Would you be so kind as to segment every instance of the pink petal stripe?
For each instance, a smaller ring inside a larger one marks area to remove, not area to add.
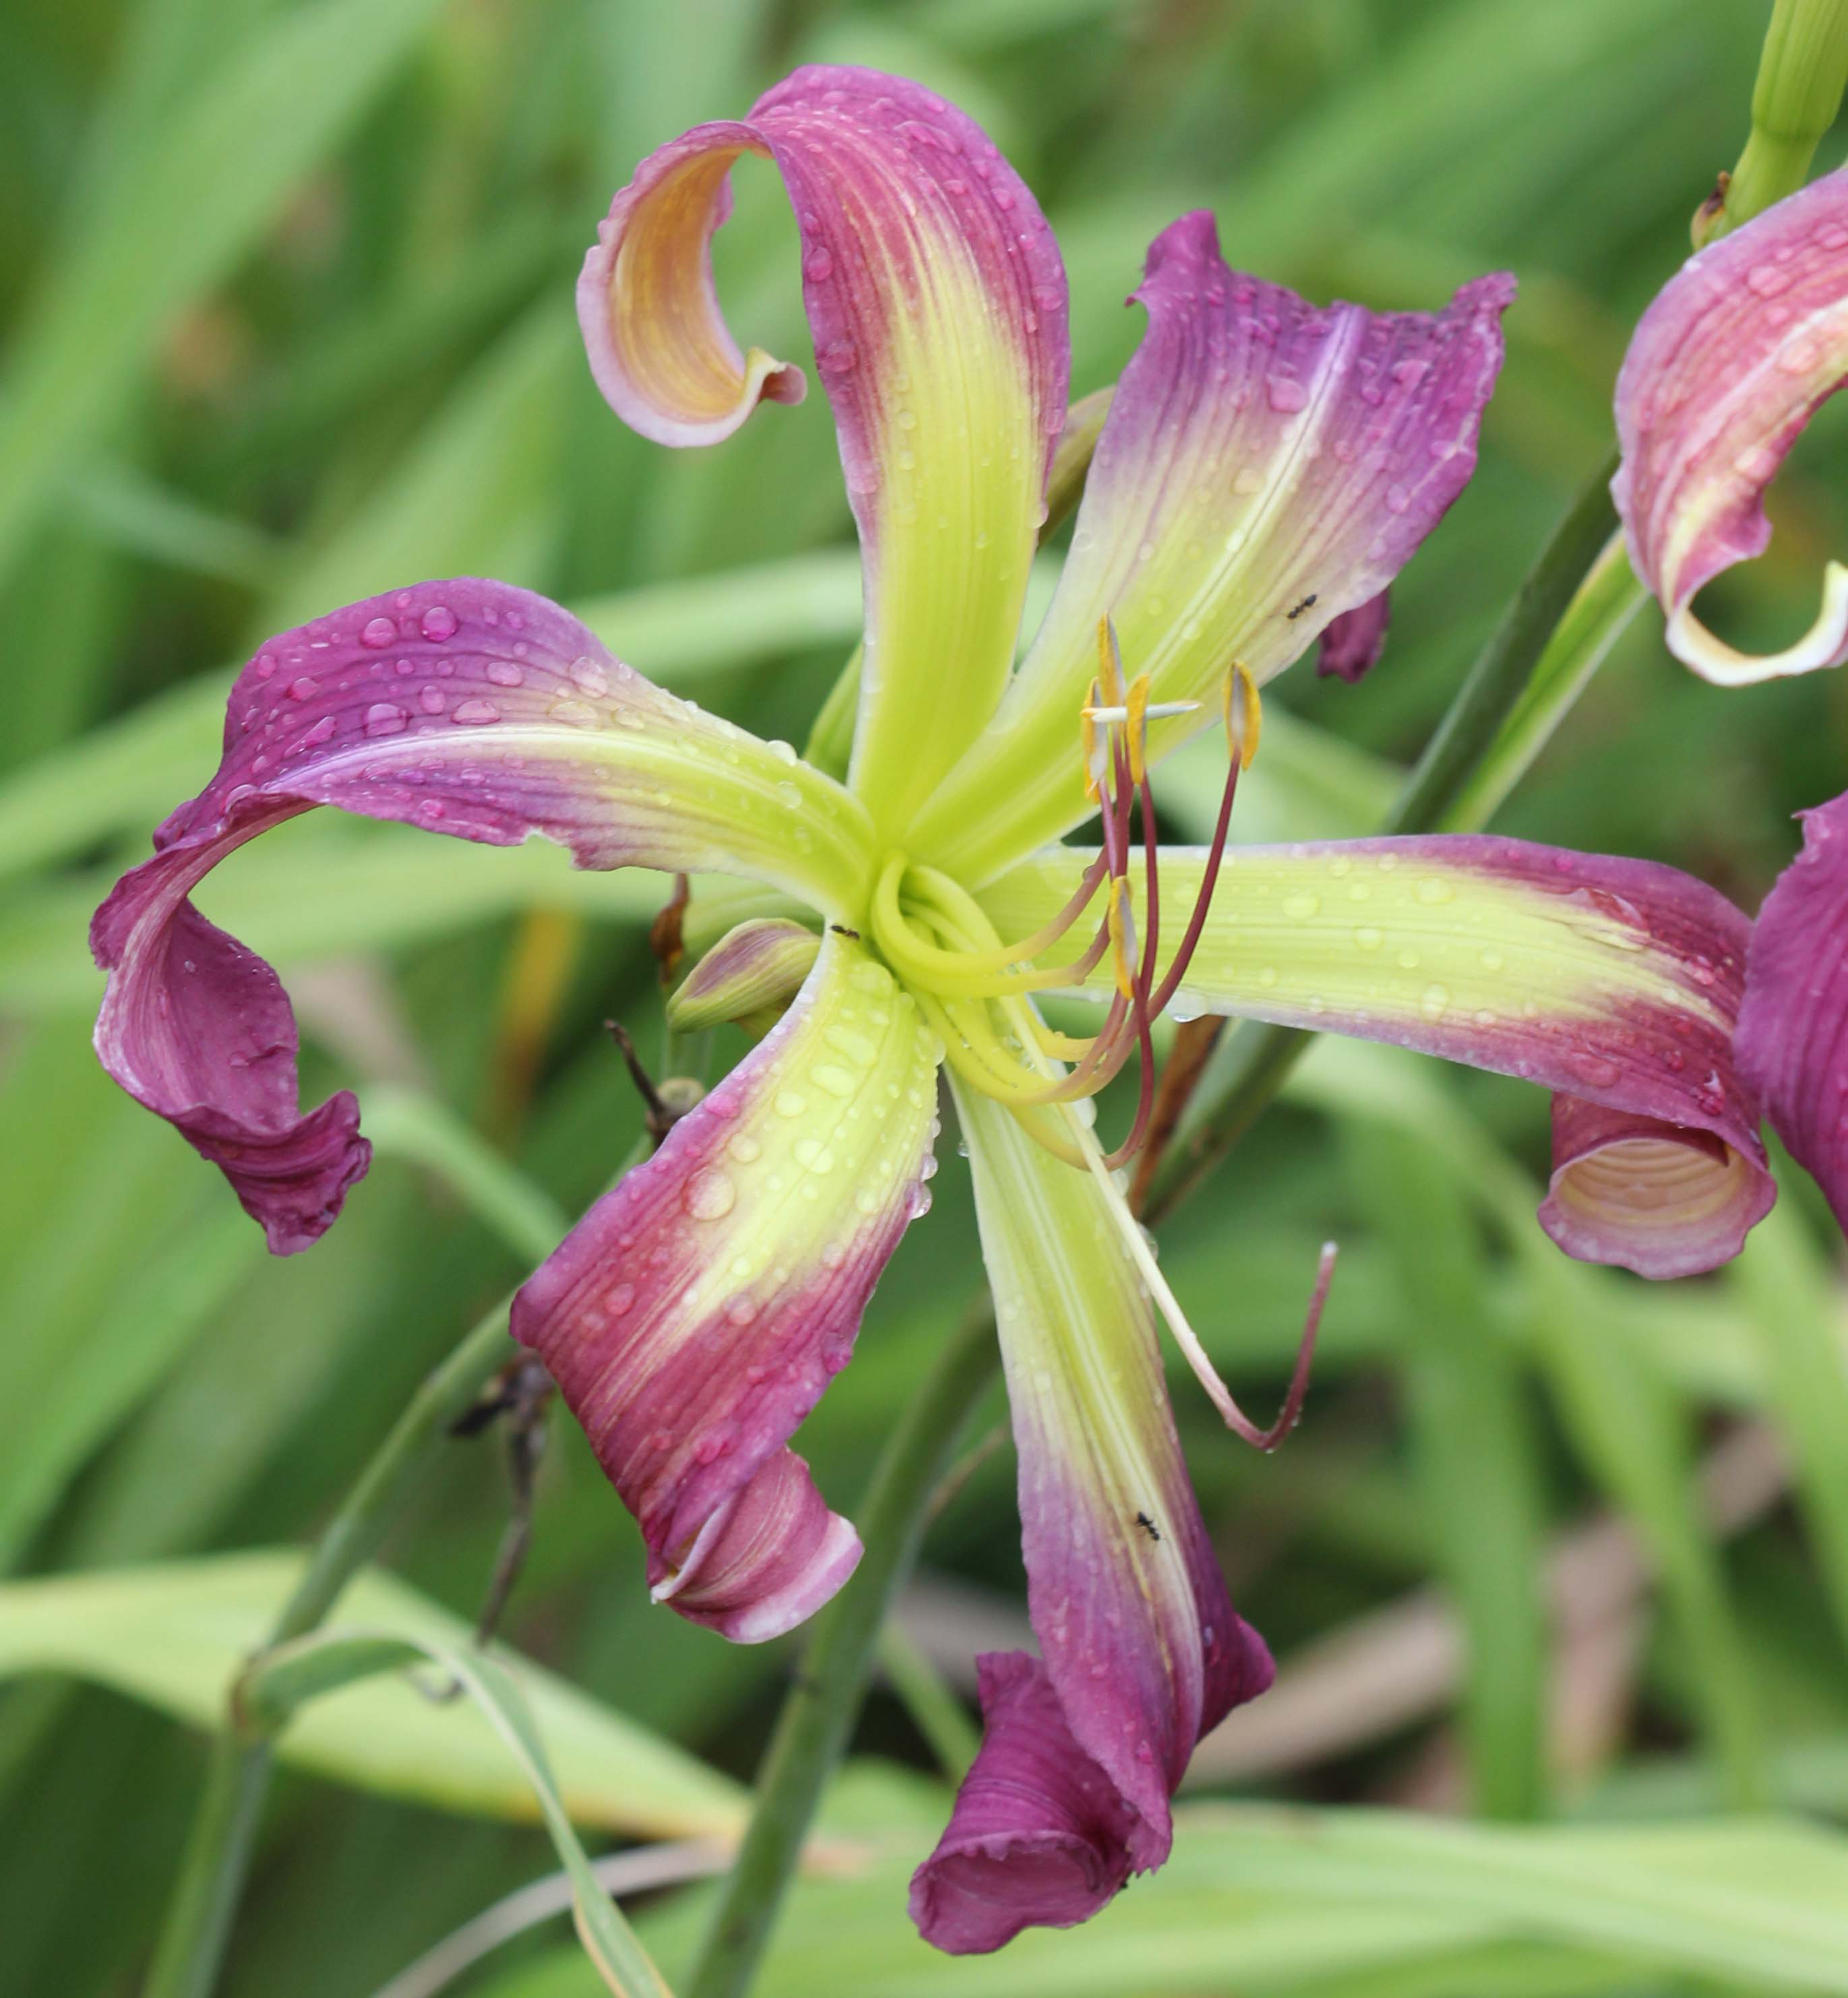
[[[859,1554],[851,1528],[829,1513],[787,1441],[850,1355],[867,1298],[910,1219],[924,1210],[935,1125],[935,1042],[919,1025],[913,1004],[860,946],[831,933],[803,992],[770,1037],[672,1130],[659,1152],[598,1201],[516,1298],[512,1329],[551,1371],[645,1537],[656,1599],[739,1641],[761,1641],[801,1619],[845,1580]]]

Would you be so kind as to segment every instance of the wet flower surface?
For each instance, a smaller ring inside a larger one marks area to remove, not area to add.
[[[1124,1201],[1116,1175],[1147,1130],[1158,1017],[1213,1011],[1382,1039],[1533,1080],[1556,1095],[1556,1176],[1541,1220],[1567,1252],[1670,1276],[1724,1260],[1771,1201],[1753,1097],[1733,1063],[1748,927],[1724,897],[1671,869],[1484,838],[1396,838],[1269,849],[1230,844],[1238,777],[1259,746],[1259,687],[1320,639],[1330,669],[1355,678],[1378,655],[1387,586],[1468,481],[1512,281],[1479,278],[1434,315],[1318,306],[1226,267],[1209,216],[1185,215],[1155,240],[1138,292],[1149,326],[1103,420],[1064,571],[1046,620],[1016,664],[1027,575],[1068,410],[1064,274],[1033,197],[974,123],[916,85],[859,70],[805,69],[740,121],[700,127],[654,154],[618,197],[584,269],[578,305],[595,378],[626,422],[665,445],[718,443],[764,401],[800,398],[799,371],[733,338],[718,309],[708,250],[741,155],[768,156],[794,206],[817,372],[832,407],[864,562],[867,627],[851,758],[837,776],[662,692],[545,599],[478,579],[422,583],[335,612],[264,646],[232,689],[221,768],[98,912],[93,942],[110,978],[97,1046],[117,1080],[220,1167],[279,1253],[304,1248],[330,1225],[369,1156],[350,1094],[300,1115],[292,1015],[270,968],[195,911],[189,895],[220,858],[318,804],[501,845],[543,834],[583,865],[763,882],[806,913],[733,931],[682,988],[690,1021],[776,1021],[757,1047],[583,1219],[518,1295],[513,1330],[545,1360],[644,1535],[656,1598],[739,1642],[785,1632],[843,1585],[860,1550],[791,1443],[853,1345],[881,1269],[929,1198],[943,1067],[968,1149],[1012,1408],[1032,1618],[1041,1651],[984,1661],[985,1745],[913,1895],[924,1933],[950,1950],[991,1949],[1030,1924],[1078,1921],[1169,1848],[1169,1801],[1199,1735],[1269,1682],[1268,1653],[1232,1609],[1183,1466],[1156,1343],[1164,1319],[1229,1422],[1241,1422]],[[1159,759],[1203,726],[1225,730],[1227,779],[1212,843],[1163,851],[1154,841]],[[1134,1059],[1143,1094],[1126,1138],[1106,1149],[1091,1099]],[[1095,1036],[1053,1032],[1036,1006],[1047,992],[1096,1001]]]

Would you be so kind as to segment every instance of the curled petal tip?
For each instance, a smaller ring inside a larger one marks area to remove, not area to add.
[[[1553,1167],[1549,1192],[1538,1215],[1544,1229],[1561,1249],[1578,1260],[1616,1265],[1656,1281],[1702,1274],[1732,1260],[1775,1201],[1777,1187],[1750,1134],[1730,1145],[1716,1134],[1557,1094],[1553,1100]]]
[[[1831,563],[1817,622],[1794,645],[1762,658],[1742,654],[1713,634],[1693,612],[1695,595],[1723,570],[1763,553],[1771,535],[1762,496],[1812,416],[1848,375],[1848,169],[1821,178],[1700,251],[1665,286],[1640,320],[1619,377],[1615,406],[1622,461],[1611,488],[1636,574],[1663,605],[1670,650],[1714,683],[1736,686],[1833,666],[1848,659],[1848,572]]]
[[[668,1568],[657,1559],[650,1566],[661,1570],[651,1585],[651,1598],[737,1644],[767,1642],[797,1626],[832,1598],[851,1576],[864,1550],[852,1523],[826,1508],[801,1458],[784,1449],[710,1516],[677,1567]]]
[[[1682,601],[1670,614],[1664,632],[1669,650],[1711,684],[1729,686],[1743,686],[1836,666],[1848,660],[1848,567],[1832,560],[1826,565],[1821,608],[1809,631],[1791,645],[1777,653],[1759,655],[1742,653],[1715,635],[1695,614],[1691,601]]]
[[[977,1663],[985,1727],[981,1748],[960,1791],[952,1819],[937,1847],[912,1877],[909,1911],[924,1940],[950,1954],[979,1954],[1000,1948],[1028,1926],[1069,1927],[1087,1919],[1107,1903],[1128,1880],[1136,1817],[1099,1768],[1078,1747],[1044,1664],[1023,1653],[985,1654]]]

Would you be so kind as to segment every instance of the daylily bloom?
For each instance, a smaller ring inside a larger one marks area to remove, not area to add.
[[[97,1039],[111,1072],[221,1167],[280,1253],[320,1234],[367,1163],[350,1095],[298,1114],[293,1020],[275,976],[185,899],[216,861],[269,825],[323,803],[497,845],[543,832],[587,866],[746,876],[812,913],[744,925],[692,973],[677,1002],[689,1020],[780,1018],[763,1039],[578,1225],[518,1296],[513,1330],[545,1361],[643,1532],[656,1598],[740,1642],[784,1632],[843,1585],[860,1547],[789,1444],[850,1347],[880,1270],[928,1198],[942,1063],[968,1147],[1013,1413],[1031,1614],[1042,1651],[981,1661],[986,1740],[912,1897],[924,1934],[950,1950],[991,1949],[1030,1924],[1077,1922],[1168,1850],[1171,1797],[1199,1735],[1271,1678],[1264,1644],[1232,1609],[1182,1463],[1156,1343],[1158,1309],[1230,1423],[1258,1439],[1213,1373],[1113,1176],[1147,1122],[1154,1020],[1165,1009],[1210,1010],[1385,1039],[1533,1080],[1558,1094],[1562,1150],[1542,1222],[1566,1250],[1667,1274],[1722,1260],[1771,1198],[1751,1102],[1731,1063],[1746,925],[1722,897],[1670,869],[1476,837],[1227,849],[1235,789],[1259,738],[1258,688],[1346,616],[1361,619],[1349,665],[1375,648],[1386,587],[1466,482],[1512,285],[1483,278],[1434,316],[1319,307],[1226,268],[1207,215],[1186,215],[1156,239],[1137,294],[1149,326],[1108,410],[1057,596],[1022,663],[1014,664],[1023,593],[1068,403],[1067,292],[1057,251],[1030,192],[969,119],[914,85],[853,69],[804,69],[738,122],[702,126],[653,154],[616,199],[579,289],[593,370],[618,413],[664,444],[711,444],[804,385],[794,367],[734,342],[718,309],[708,254],[741,154],[769,156],[799,218],[805,298],[864,555],[867,627],[852,761],[843,782],[655,688],[545,600],[484,581],[427,582],[341,610],[266,645],[233,688],[223,766],[98,913],[94,941],[110,978]],[[1204,849],[1154,847],[1152,775],[1161,757],[1202,726],[1224,727],[1228,773],[1216,835]],[[1144,1088],[1127,1139],[1106,1151],[1090,1099],[1135,1056]],[[1051,1032],[1035,1005],[1050,990],[1098,1001],[1095,1037]]]
[[[1694,254],[1656,297],[1640,321],[1619,376],[1616,408],[1622,461],[1612,489],[1636,575],[1663,603],[1669,648],[1706,679],[1734,686],[1839,665],[1848,658],[1848,568],[1832,561],[1826,568],[1821,611],[1810,630],[1784,651],[1761,657],[1743,655],[1715,636],[1694,614],[1694,596],[1716,574],[1764,551],[1771,536],[1761,496],[1813,413],[1848,377],[1848,168],[1815,181]]]

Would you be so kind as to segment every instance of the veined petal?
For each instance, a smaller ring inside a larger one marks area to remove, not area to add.
[[[1068,1926],[1095,1913],[1133,1872],[1160,1865],[1172,1841],[1169,1802],[1199,1737],[1234,1705],[1265,1690],[1273,1669],[1263,1641],[1233,1612],[1186,1474],[1166,1395],[1151,1312],[1120,1231],[1134,1222],[1110,1212],[1095,1180],[1050,1157],[1003,1108],[959,1089],[956,1099],[972,1163],[983,1246],[995,1297],[1016,1443],[1030,1609],[1043,1661],[1013,1653],[981,1661],[985,1738],[940,1844],[913,1879],[912,1912],[926,1939],[952,1952],[993,1950],[1028,1925]]]
[[[187,898],[209,869],[251,838],[313,805],[327,804],[493,845],[514,845],[538,832],[569,847],[580,866],[740,873],[774,882],[825,908],[848,909],[862,894],[869,831],[863,813],[838,785],[666,693],[612,658],[580,622],[544,598],[503,585],[468,579],[423,584],[351,607],[269,641],[231,689],[222,763],[209,786],[157,830],[155,856],[126,875],[95,915],[92,946],[110,977],[95,1035],[100,1058],[117,1081],[222,1167],[279,1253],[303,1248],[328,1225],[368,1159],[352,1098],[343,1093],[304,1120],[297,1110],[293,1014],[271,967],[200,917]]]
[[[1616,410],[1622,461],[1611,486],[1636,573],[1663,603],[1670,649],[1708,680],[1734,686],[1840,664],[1848,655],[1848,569],[1832,562],[1826,572],[1822,610],[1810,631],[1784,652],[1760,658],[1742,655],[1708,631],[1694,612],[1693,598],[1713,576],[1763,552],[1771,535],[1761,496],[1812,414],[1848,378],[1848,168],[1815,181],[1696,254],[1659,294],[1640,321],[1618,379]]]
[[[1742,1230],[1771,1205],[1755,1094],[1733,1056],[1750,926],[1725,898],[1689,876],[1655,863],[1579,854],[1489,836],[1453,835],[1236,849],[1227,854],[1178,1005],[1388,1041],[1528,1080],[1605,1110],[1675,1128],[1695,1149],[1704,1134],[1730,1156],[1716,1163]],[[981,897],[1003,937],[1030,935],[1072,894],[1088,856],[1061,853],[1022,864]],[[1183,929],[1202,882],[1205,856],[1199,849],[1161,849],[1161,961]],[[1644,1207],[1660,1192],[1661,1147],[1628,1149],[1597,1149],[1601,1200],[1611,1206],[1614,1177],[1628,1165],[1639,1169],[1631,1199]],[[1591,1231],[1553,1229],[1569,1253],[1630,1262],[1638,1246],[1607,1258]],[[1086,990],[1102,999],[1110,989],[1101,979]],[[1140,857],[1132,856],[1131,880],[1141,882]]]
[[[1538,1212],[1542,1228],[1562,1249],[1580,1260],[1620,1265],[1653,1280],[1704,1273],[1732,1260],[1742,1247],[1746,1234],[1770,1210],[1777,1191],[1769,1171],[1713,1133],[1557,1094],[1552,1098],[1552,1170],[1548,1196]]]
[[[1792,1156],[1817,1180],[1842,1226],[1848,1229],[1848,793],[1801,814],[1803,848],[1767,895],[1753,930],[1736,1045],[1741,1067],[1763,1099],[1766,1113]]]
[[[1118,388],[1095,455],[1066,569],[1047,617],[991,728],[968,752],[907,836],[907,849],[966,878],[981,878],[1083,821],[1088,811],[1076,744],[1078,711],[1095,669],[1099,620],[1113,620],[1127,672],[1151,675],[1154,701],[1205,700],[1202,714],[1151,726],[1151,756],[1161,755],[1212,717],[1211,701],[1235,658],[1261,683],[1299,655],[1333,620],[1379,596],[1458,495],[1473,471],[1479,418],[1501,363],[1500,315],[1514,296],[1511,278],[1490,275],[1465,286],[1441,313],[1379,315],[1348,304],[1315,308],[1288,291],[1230,271],[1221,260],[1210,215],[1185,216],[1155,240],[1137,298],[1148,309],[1149,327]]]
[[[720,313],[711,274],[710,239],[729,210],[728,171],[742,153],[767,155],[781,174],[802,231],[804,294],[819,372],[832,404],[866,568],[867,645],[850,783],[888,828],[899,825],[990,717],[1011,665],[1052,451],[1064,420],[1069,363],[1065,278],[1056,246],[1033,196],[972,119],[913,83],[860,68],[807,67],[764,95],[745,121],[700,126],[651,156],[615,200],[579,284],[579,309],[594,373],[612,407],[642,434],[668,444],[710,443],[735,430],[763,396],[790,402],[803,392],[800,372],[755,350],[742,358]]]
[[[742,1643],[773,1637],[809,1614],[845,1580],[860,1552],[850,1526],[827,1512],[787,1440],[849,1357],[867,1298],[908,1221],[923,1209],[936,1124],[936,1043],[909,999],[859,944],[831,932],[803,992],[768,1039],[671,1131],[659,1152],[600,1199],[515,1299],[511,1329],[549,1369],[645,1538],[656,1599]]]

